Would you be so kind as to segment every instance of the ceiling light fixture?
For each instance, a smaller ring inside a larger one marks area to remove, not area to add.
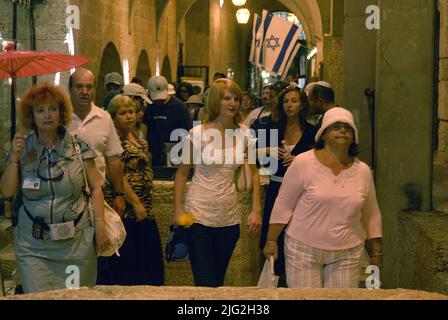
[[[245,5],[246,1],[247,0],[232,0],[232,3],[236,6],[241,6]]]
[[[247,24],[250,17],[250,11],[246,8],[241,8],[236,12],[236,16],[239,24]]]

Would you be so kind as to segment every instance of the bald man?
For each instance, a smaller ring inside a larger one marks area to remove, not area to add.
[[[123,180],[122,172],[123,168],[121,157],[123,150],[113,122],[108,112],[96,106],[93,102],[95,91],[95,78],[93,74],[90,70],[81,68],[75,71],[71,76],[69,80],[69,90],[74,113],[72,121],[68,129],[71,134],[78,137],[87,143],[96,152],[97,156],[95,160],[97,168],[101,174],[103,185],[106,179],[112,184],[114,191],[114,198],[111,206],[122,216],[125,209],[125,204]]]

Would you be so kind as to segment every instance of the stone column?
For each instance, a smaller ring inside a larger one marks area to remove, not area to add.
[[[337,0],[331,0],[330,5],[330,28],[329,33],[324,34],[323,49],[324,53],[323,80],[328,81],[332,86],[335,92],[335,96],[336,104],[343,104],[343,43],[344,5],[343,1]],[[328,31],[324,27],[324,30]]]
[[[439,56],[440,62],[439,66],[440,70],[439,75],[439,99],[438,103],[439,131],[439,142],[435,161],[445,166],[448,165],[448,0],[439,0],[438,2],[440,14],[440,41]]]
[[[0,111],[0,124],[0,173],[5,167],[5,163],[6,155],[10,148],[11,132],[11,86],[8,79],[0,79]],[[29,14],[26,5],[17,5],[17,50],[30,50],[30,35]],[[2,49],[2,41],[6,40],[8,41],[12,40],[13,20],[13,7],[12,2],[5,2],[0,1],[0,52]],[[16,99],[31,85],[31,77],[17,79],[16,95]],[[16,100],[16,119],[18,118],[18,114],[19,102]],[[17,129],[21,123],[17,123]]]
[[[399,273],[407,270],[398,270],[398,261],[399,257],[397,219],[398,213],[409,205],[403,189],[408,184],[416,184],[412,189],[416,197],[421,196],[421,209],[426,210],[431,209],[432,185],[432,140],[434,35],[435,5],[433,0],[379,0],[381,12],[381,26],[378,34],[376,88],[376,170],[375,174],[378,199],[383,216],[383,227],[385,247],[384,266],[382,273],[383,284],[388,288],[397,286]]]
[[[344,17],[344,38],[343,45],[344,49],[343,56],[344,71],[343,76],[344,83],[343,94],[344,107],[348,108],[354,113],[360,134],[360,146],[362,151],[359,157],[363,161],[371,165],[372,150],[371,145],[371,129],[372,131],[368,102],[364,92],[366,88],[375,89],[376,45],[377,30],[368,30],[365,23],[368,16],[365,12],[368,6],[376,3],[376,1],[368,0],[345,0]]]

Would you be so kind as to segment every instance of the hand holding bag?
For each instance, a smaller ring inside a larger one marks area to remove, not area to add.
[[[98,255],[100,256],[109,257],[115,254],[120,257],[119,250],[124,242],[126,238],[126,231],[123,223],[121,218],[117,212],[105,201],[104,204],[104,213],[105,231],[108,238],[111,244],[108,247],[101,251],[98,250]],[[75,147],[81,164],[84,176],[85,184],[85,189],[87,197],[87,206],[91,220],[94,221],[94,217],[93,208],[91,201],[90,191],[87,179],[86,173],[81,155],[79,144],[75,143]]]
[[[235,175],[235,182],[236,188],[238,192],[246,191],[247,192],[251,192],[253,187],[253,183],[251,170],[248,161],[248,156],[249,148],[254,148],[256,140],[250,136],[250,132],[246,131],[247,129],[243,129],[241,138],[244,140],[244,163],[236,170]]]
[[[260,288],[276,288],[278,284],[279,276],[276,276],[274,272],[274,259],[271,255],[270,259],[266,259],[264,266],[259,279],[257,287]]]

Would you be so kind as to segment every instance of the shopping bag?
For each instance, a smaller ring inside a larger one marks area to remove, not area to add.
[[[276,276],[274,272],[274,259],[271,255],[270,259],[266,259],[265,263],[258,282],[258,288],[276,288],[278,284],[279,276]]]

